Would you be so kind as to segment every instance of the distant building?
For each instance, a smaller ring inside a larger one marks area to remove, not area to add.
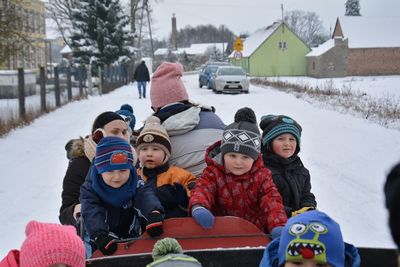
[[[45,36],[45,3],[40,0],[24,0],[20,6],[16,6],[17,10],[21,12],[22,24],[17,25],[18,29],[25,34],[29,42],[21,42],[1,43],[0,39],[0,45],[7,48],[7,52],[4,63],[0,67],[1,70],[15,70],[21,67],[27,69],[36,69],[38,65],[44,66],[46,61],[46,56],[45,49],[46,51]],[[3,1],[3,4],[14,5],[17,3],[12,0],[9,1]]]
[[[305,42],[301,39],[284,23],[278,22],[266,28],[257,31],[246,38],[243,43],[243,50],[241,54],[241,58],[236,55],[234,50],[229,57],[230,62],[234,65],[240,66],[248,72],[252,76],[298,76],[306,74],[306,62],[305,55],[311,50]]]
[[[385,75],[400,74],[400,35],[397,28],[400,24],[400,17],[375,17],[353,16],[344,16],[337,19],[332,38],[310,52],[306,55],[307,61],[307,75],[319,78],[364,75]]]
[[[191,56],[203,56],[208,54],[206,53],[214,53],[212,52],[223,54],[221,53],[227,49],[227,43],[196,43],[198,44],[193,44],[192,43],[190,47],[181,48],[177,48],[176,50],[165,48],[161,48],[157,49],[154,53],[154,56],[165,56],[169,53],[172,53],[177,55],[181,55],[185,53],[186,55]]]

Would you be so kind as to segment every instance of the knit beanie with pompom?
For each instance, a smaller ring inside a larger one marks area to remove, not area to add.
[[[181,78],[183,74],[183,67],[180,63],[164,62],[157,68],[152,77],[151,82],[150,92],[151,104],[154,109],[157,109],[176,102],[185,101],[189,100],[187,92]]]
[[[20,267],[46,267],[57,264],[64,264],[71,267],[85,267],[85,248],[83,242],[76,233],[75,227],[51,223],[42,223],[35,221],[30,221],[26,227],[26,238],[21,247],[20,254]]]
[[[258,158],[260,151],[260,133],[258,128],[255,114],[253,110],[247,107],[238,110],[235,115],[234,119],[234,123],[227,126],[224,130],[222,138],[221,147],[222,156],[229,152],[234,152],[244,154],[249,156],[255,160]]]
[[[171,155],[171,145],[169,136],[166,130],[160,123],[160,119],[155,116],[148,117],[142,130],[136,142],[136,150],[139,155],[141,150],[146,146],[155,146],[159,148],[164,151],[165,155],[164,163],[167,162]]]
[[[202,266],[198,260],[188,255],[183,254],[182,248],[176,239],[167,237],[157,241],[153,248],[152,255],[154,261],[145,267],[173,267],[177,266],[184,267],[200,267]]]
[[[134,115],[133,109],[131,105],[127,104],[122,104],[124,105],[121,105],[120,109],[115,112],[122,117],[128,125],[132,132],[134,130],[136,122],[136,118]]]

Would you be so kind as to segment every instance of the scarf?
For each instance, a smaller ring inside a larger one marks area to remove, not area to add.
[[[99,196],[103,201],[112,206],[116,208],[121,208],[131,200],[133,200],[136,194],[136,190],[138,182],[138,177],[134,168],[130,168],[130,175],[128,181],[122,186],[118,188],[114,188],[106,184],[101,176],[97,172],[94,167],[92,170],[94,173],[94,177],[92,185],[93,189]]]

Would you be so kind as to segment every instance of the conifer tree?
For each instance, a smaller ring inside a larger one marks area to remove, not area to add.
[[[93,63],[101,65],[109,65],[119,61],[124,61],[128,60],[130,55],[129,48],[129,40],[131,37],[128,26],[129,22],[129,17],[123,15],[122,9],[118,0],[81,0],[78,8],[73,10],[72,15],[73,20],[72,22],[73,28],[71,38],[74,55],[77,62],[82,63]]]
[[[346,12],[345,11],[345,16],[361,16],[360,11],[360,5],[359,0],[347,0],[345,4]]]

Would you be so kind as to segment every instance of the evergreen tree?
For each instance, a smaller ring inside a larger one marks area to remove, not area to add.
[[[360,11],[360,5],[359,0],[347,0],[345,4],[346,12],[345,11],[345,16],[361,16]]]
[[[129,17],[123,15],[122,9],[118,0],[81,0],[78,8],[73,10],[72,15],[73,20],[72,22],[73,28],[71,38],[74,57],[78,63],[93,63],[101,65],[109,65],[119,61],[128,61],[130,55],[129,40],[131,36],[126,26],[129,24]]]

